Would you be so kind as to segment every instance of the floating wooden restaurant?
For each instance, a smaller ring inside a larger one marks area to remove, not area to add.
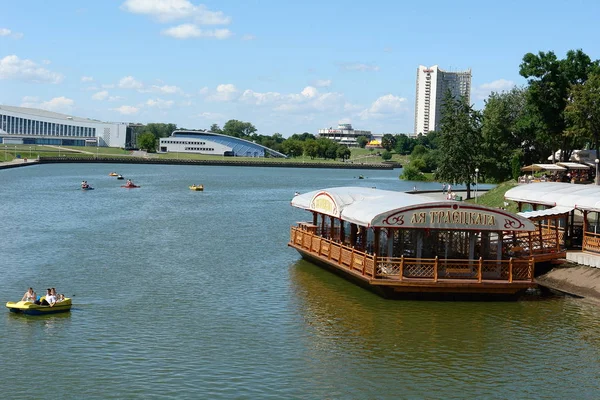
[[[312,219],[307,222],[299,222],[291,228],[289,246],[294,248],[307,260],[335,271],[386,297],[395,297],[405,295],[492,295],[512,296],[517,295],[534,286],[534,268],[537,259],[560,257],[556,233],[553,239],[547,237],[532,221],[501,209],[495,209],[475,204],[452,201],[440,201],[421,195],[359,187],[339,187],[314,191],[296,196],[291,201],[292,206],[312,212]]]

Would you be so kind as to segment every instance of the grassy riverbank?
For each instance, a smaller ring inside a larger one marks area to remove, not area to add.
[[[515,213],[518,211],[516,203],[511,201],[507,201],[504,198],[505,193],[510,189],[517,186],[517,182],[513,180],[505,182],[502,183],[478,197],[477,202],[478,204],[490,207],[497,208],[504,208],[509,211]],[[469,202],[475,202],[474,198],[469,200]],[[508,205],[504,205],[506,201]]]

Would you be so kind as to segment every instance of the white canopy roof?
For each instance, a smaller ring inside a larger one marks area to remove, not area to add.
[[[368,227],[426,228],[441,229],[474,230],[484,230],[497,231],[501,230],[524,231],[535,231],[534,225],[526,219],[499,209],[490,208],[475,204],[452,201],[437,201],[429,197],[401,192],[390,191],[361,187],[336,187],[305,193],[294,197],[291,202],[292,206],[336,217],[355,224]]]
[[[528,219],[540,217],[559,215],[567,213],[573,210],[573,207],[568,207],[556,206],[548,209],[532,211],[524,212],[519,212],[518,215]]]
[[[509,190],[505,193],[505,199],[520,202],[536,204],[541,204],[549,206],[556,206],[576,208],[581,210],[596,211],[600,211],[600,186],[594,185],[584,185],[565,183],[535,183],[517,186]]]
[[[556,164],[532,164],[532,165],[521,168],[521,171],[539,171],[543,170],[556,171],[563,171],[567,169],[567,168],[561,166]]]
[[[573,162],[559,162],[556,164],[565,167],[569,169],[587,169],[591,168],[587,165]]]

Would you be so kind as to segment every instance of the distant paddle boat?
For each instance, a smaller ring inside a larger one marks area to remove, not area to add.
[[[202,185],[193,185],[189,186],[189,189],[193,191],[202,191],[204,190],[204,186]]]
[[[58,302],[53,306],[43,305],[39,305],[32,302],[27,301],[11,302],[7,302],[6,305],[10,312],[23,314],[28,315],[44,315],[65,312],[69,312],[72,305],[71,298],[66,298],[63,300]],[[40,300],[44,300],[43,296]]]
[[[123,176],[119,174],[118,176],[117,174],[117,178],[118,180],[122,180],[125,178]]]
[[[111,172],[110,174],[109,172],[109,176],[118,176],[120,175],[115,172]]]

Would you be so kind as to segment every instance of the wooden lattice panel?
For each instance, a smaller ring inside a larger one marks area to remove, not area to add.
[[[508,264],[503,262],[484,262],[482,266],[482,277],[485,279],[507,279],[508,275]]]
[[[330,243],[327,241],[323,240],[322,239],[321,244],[320,254],[324,256],[328,256],[330,251]]]
[[[473,260],[469,265],[468,259],[464,262],[454,262],[445,265],[441,263],[438,268],[438,276],[446,278],[472,278],[477,276],[478,264],[474,264]]]
[[[404,276],[409,277],[421,277],[434,278],[434,265],[432,264],[405,262],[404,267]]]
[[[306,234],[304,234],[302,235],[303,239],[303,242],[302,247],[309,249],[311,249],[311,243],[312,239],[310,235]]]
[[[512,274],[513,280],[531,280],[531,274],[532,270],[530,262],[513,262],[513,272]]]
[[[395,262],[378,262],[377,267],[377,275],[388,276],[398,276],[400,273],[400,264]]]
[[[600,253],[600,236],[591,236],[594,235],[586,231],[583,244],[583,250],[598,253]]]

